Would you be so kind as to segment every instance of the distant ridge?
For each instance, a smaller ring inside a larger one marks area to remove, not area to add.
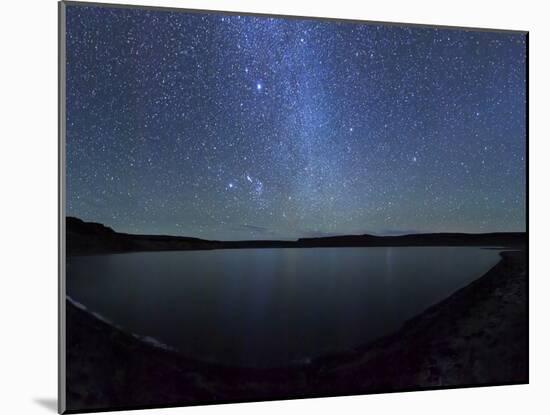
[[[178,236],[154,235],[136,235],[116,232],[111,228],[102,224],[93,222],[87,222],[75,217],[66,217],[66,243],[68,255],[79,255],[124,252],[179,250],[231,249],[248,248],[297,248],[320,247],[346,247],[431,246],[483,246],[524,247],[527,242],[526,232],[487,233],[479,234],[453,233],[434,233],[402,235],[398,236],[350,235],[310,238],[301,238],[295,241],[260,240],[242,241],[226,241],[206,240],[198,238]]]
[[[66,247],[68,255],[75,254],[88,254],[145,251],[178,250],[201,249],[211,249],[211,241],[202,240],[198,238],[155,235],[135,235],[116,232],[111,228],[102,224],[93,222],[87,222],[75,217],[66,217]]]
[[[435,233],[413,234],[394,236],[378,236],[366,234],[361,235],[334,236],[318,238],[301,238],[296,242],[310,246],[422,246],[437,245],[460,246],[464,245],[475,246],[513,246],[526,243],[526,234],[523,232],[505,232],[497,233],[482,233],[478,234],[458,233]]]

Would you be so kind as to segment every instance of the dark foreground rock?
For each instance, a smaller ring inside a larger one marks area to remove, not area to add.
[[[317,359],[306,365],[275,369],[230,368],[189,359],[177,353],[152,346],[108,324],[67,302],[67,407],[69,411],[183,405],[372,393],[443,387],[527,383],[528,379],[527,275],[525,251],[503,252],[501,261],[484,276],[409,321],[396,333],[354,350]]]

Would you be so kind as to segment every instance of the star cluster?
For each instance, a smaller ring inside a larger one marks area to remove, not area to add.
[[[71,5],[67,7],[67,214],[107,224],[120,232],[183,235],[214,239],[292,239],[308,236],[361,233],[525,231],[526,74],[526,37],[521,33],[480,31],[351,23],[318,20]]]

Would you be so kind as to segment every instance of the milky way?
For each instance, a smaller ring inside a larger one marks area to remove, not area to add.
[[[365,233],[525,231],[526,83],[526,38],[524,33],[455,30],[328,21],[69,5],[67,9],[67,214],[108,225],[121,232],[198,236],[211,239],[292,239],[304,236]]]

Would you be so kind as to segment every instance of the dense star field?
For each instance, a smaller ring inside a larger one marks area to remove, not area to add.
[[[197,236],[212,239],[292,239],[300,237],[360,233],[389,233],[525,231],[526,99],[526,39],[524,34],[409,27],[315,20],[76,6],[67,6],[67,214],[104,223],[121,232]]]

